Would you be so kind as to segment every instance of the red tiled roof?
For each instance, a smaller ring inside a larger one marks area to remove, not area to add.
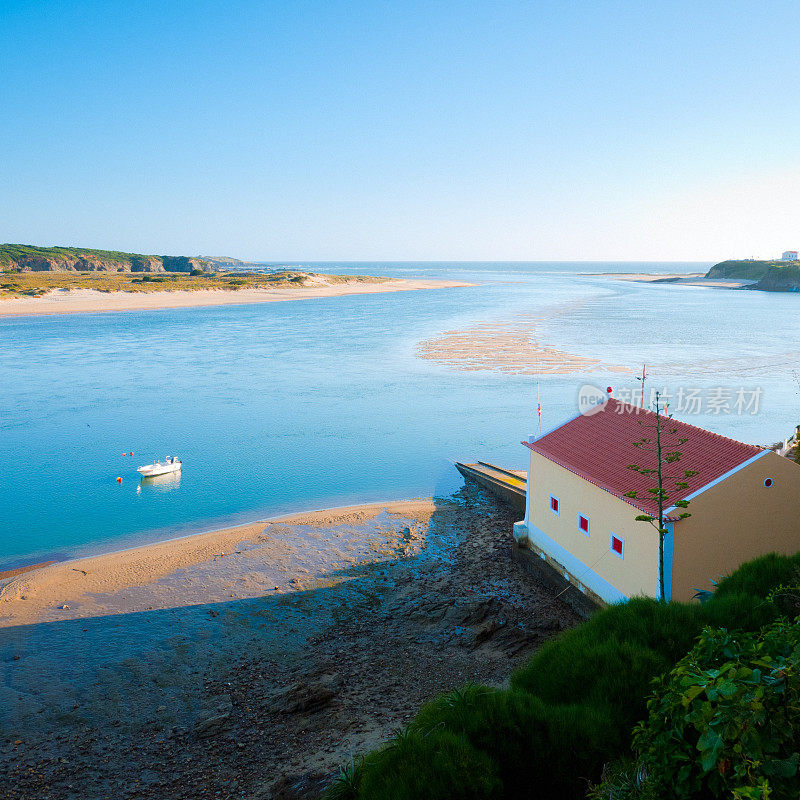
[[[627,467],[631,463],[650,469],[657,466],[656,455],[633,445],[645,437],[654,439],[656,415],[652,412],[609,398],[605,406],[594,414],[578,416],[532,443],[523,443],[532,450],[647,513],[657,514],[657,504],[648,490],[657,486],[654,481]],[[695,492],[761,452],[762,448],[736,441],[674,419],[663,418],[662,444],[665,451],[681,451],[680,462],[665,466],[665,474],[678,476],[688,484],[688,489],[670,491],[669,506]],[[684,470],[696,470],[699,474],[690,478],[683,478]],[[622,495],[632,490],[638,492],[635,500]],[[677,444],[680,438],[688,439],[684,444]]]

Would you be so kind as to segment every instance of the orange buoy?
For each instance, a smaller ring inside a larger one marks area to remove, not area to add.
[[[122,479],[121,477],[117,477],[116,480],[116,482],[120,484],[122,483]]]
[[[132,451],[128,454],[132,457],[135,454]]]

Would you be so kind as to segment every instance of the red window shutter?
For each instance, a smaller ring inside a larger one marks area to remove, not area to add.
[[[589,522],[587,518],[581,515],[579,517],[579,527],[583,532],[588,532],[589,528]]]
[[[551,496],[550,502],[551,508],[554,512],[558,512],[559,508],[559,502],[557,498]]]
[[[612,549],[616,554],[622,555],[623,551],[623,544],[622,540],[615,536],[612,536]]]

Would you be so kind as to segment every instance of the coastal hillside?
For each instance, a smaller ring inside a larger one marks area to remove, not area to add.
[[[209,265],[210,269],[223,271],[260,270],[264,270],[264,265],[256,262],[246,261],[226,256],[212,256],[200,255],[197,258]]]
[[[210,271],[214,268],[211,263],[195,257],[183,256],[149,255],[84,248],[64,247],[42,247],[18,244],[1,244],[0,249],[0,272],[28,271],[39,272],[141,272],[158,273],[169,272],[188,273],[193,270]]]
[[[714,265],[706,274],[705,278],[750,280],[758,282],[747,288],[769,291],[800,291],[800,262],[794,261],[766,261],[744,260],[729,260]]]
[[[781,268],[784,264],[792,262],[744,260],[727,260],[712,266],[706,274],[706,278],[722,279],[726,278],[758,281],[762,279],[771,268]]]
[[[769,291],[785,291],[795,292],[800,291],[800,263],[796,262],[784,262],[783,265],[770,267],[765,274],[753,288]]]

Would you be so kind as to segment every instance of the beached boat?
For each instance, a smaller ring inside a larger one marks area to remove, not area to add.
[[[164,462],[158,461],[152,464],[141,466],[136,470],[144,477],[153,477],[180,471],[182,467],[182,463],[177,457],[166,457]]]

